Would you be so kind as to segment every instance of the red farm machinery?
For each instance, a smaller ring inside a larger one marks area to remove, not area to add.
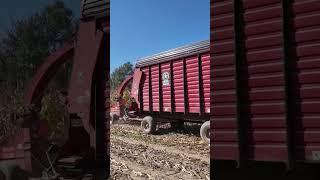
[[[57,150],[54,145],[49,146],[45,154],[49,163],[49,167],[42,168],[40,174],[35,169],[36,160],[32,158],[37,149],[37,139],[33,136],[39,129],[33,127],[37,120],[32,116],[25,121],[23,130],[4,147],[0,147],[0,173],[10,180],[15,172],[9,167],[17,167],[23,170],[29,174],[36,174],[37,179],[106,179],[109,175],[109,157],[108,142],[109,123],[106,123],[109,116],[109,53],[110,41],[109,36],[110,32],[109,28],[110,18],[109,14],[110,0],[81,0],[81,17],[78,31],[75,40],[72,40],[45,59],[43,64],[37,71],[30,83],[25,96],[25,105],[39,106],[44,91],[49,81],[67,59],[73,59],[73,65],[71,77],[67,94],[66,103],[70,125],[67,129],[68,138],[65,144]],[[59,152],[55,160],[51,159],[50,152]]]
[[[250,0],[211,0],[211,69],[211,158],[215,174],[224,171],[226,176],[232,174],[230,169],[221,168],[229,162],[238,166],[238,169],[247,169],[247,167],[277,167],[277,163],[283,169],[295,170],[304,169],[301,167],[317,167],[316,172],[308,173],[304,178],[317,176],[319,180],[320,150],[320,47],[320,1],[306,0],[270,0],[266,1]],[[259,173],[258,177],[267,176],[276,171],[272,170],[263,175]],[[254,171],[248,171],[247,178],[254,174]]]
[[[200,133],[204,141],[209,143],[209,130],[210,124],[209,120],[210,108],[210,45],[209,41],[204,41],[192,44],[170,50],[138,60],[133,75],[129,76],[117,89],[117,95],[118,101],[117,106],[112,108],[111,119],[115,120],[120,117],[125,120],[130,120],[141,121],[141,125],[145,133],[150,134],[155,133],[157,122],[170,122],[172,126],[177,128],[182,127],[185,122],[203,123]],[[133,102],[129,108],[124,108],[122,96],[125,88],[131,81],[131,99]]]

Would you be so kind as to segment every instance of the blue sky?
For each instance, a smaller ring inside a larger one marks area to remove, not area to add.
[[[134,64],[138,58],[151,55],[166,50],[198,41],[209,39],[210,35],[210,0],[124,0],[111,0],[111,23],[110,27],[111,41],[111,71],[122,64],[129,61]]]

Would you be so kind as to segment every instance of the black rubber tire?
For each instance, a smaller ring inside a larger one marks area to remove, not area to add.
[[[182,121],[176,121],[174,122],[170,122],[171,128],[174,129],[180,130],[184,129],[184,122]]]
[[[146,118],[145,116],[141,122],[141,126],[143,130],[144,133],[147,134],[154,134],[156,131],[156,124],[157,126],[156,120],[155,120],[150,116],[146,116]]]
[[[205,121],[207,122],[203,123],[200,129],[200,135],[203,141],[210,145],[210,121]]]

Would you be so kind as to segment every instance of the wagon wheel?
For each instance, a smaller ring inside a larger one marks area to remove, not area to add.
[[[146,118],[145,116],[141,122],[141,126],[143,130],[144,133],[147,134],[154,134],[156,131],[156,120],[155,120],[150,116],[146,116]]]
[[[210,121],[205,121],[207,122],[203,123],[202,127],[201,125],[200,133],[202,140],[206,142],[206,143],[210,145]]]

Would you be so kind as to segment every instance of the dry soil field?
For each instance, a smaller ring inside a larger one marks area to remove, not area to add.
[[[119,122],[120,123],[111,125],[111,179],[124,179],[133,180],[140,179],[142,180],[147,179],[158,180],[181,179],[193,180],[194,179],[209,179],[209,147],[200,140],[199,133],[200,125],[186,125],[184,130],[173,130],[170,128],[170,124],[163,124],[158,126],[158,135],[146,135],[142,133],[139,124],[126,124]]]

